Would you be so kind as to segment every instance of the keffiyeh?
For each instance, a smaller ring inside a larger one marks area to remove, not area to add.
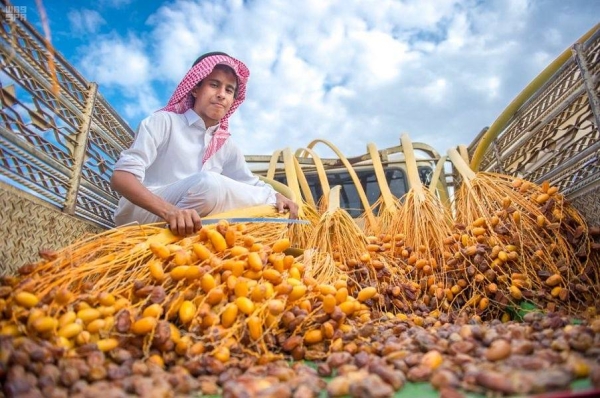
[[[237,77],[237,96],[234,100],[231,107],[219,123],[219,128],[215,132],[206,150],[202,160],[204,163],[215,153],[222,147],[231,134],[228,131],[228,119],[245,99],[246,87],[250,73],[245,64],[238,60],[223,53],[215,53],[215,55],[209,55],[203,58],[188,71],[177,87],[166,106],[160,110],[181,114],[193,107],[193,99],[191,91],[198,83],[209,75],[217,64],[227,65],[233,69]]]

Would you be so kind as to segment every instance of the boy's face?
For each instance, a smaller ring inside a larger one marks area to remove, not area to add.
[[[215,69],[202,81],[201,85],[192,89],[192,94],[195,98],[193,109],[204,121],[207,128],[216,125],[222,119],[232,106],[237,82],[236,77],[233,73],[219,69]]]

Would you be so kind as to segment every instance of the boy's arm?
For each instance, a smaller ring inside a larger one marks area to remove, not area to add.
[[[172,232],[181,236],[192,234],[201,228],[201,218],[195,210],[189,209],[181,209],[169,203],[151,192],[140,182],[136,176],[131,173],[120,170],[115,170],[111,179],[111,187],[120,194],[132,203],[158,216],[167,222]]]

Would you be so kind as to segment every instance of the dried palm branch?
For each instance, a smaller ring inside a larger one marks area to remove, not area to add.
[[[288,228],[281,225],[279,231],[282,235],[284,233],[290,238],[292,246],[298,248],[302,248],[306,247],[307,238],[312,231],[314,224],[318,219],[314,203],[304,174],[298,175],[297,170],[301,170],[289,147],[283,149],[274,151],[271,157],[268,169],[265,177],[261,177],[263,180],[268,182],[277,189],[277,186],[283,186],[286,190],[286,196],[291,199],[299,205],[298,216],[299,220],[306,220],[310,222],[309,224],[295,224]],[[287,185],[282,184],[273,180],[280,157],[283,161],[285,174]],[[304,192],[313,204],[309,204],[304,199],[300,187],[302,186]]]
[[[321,283],[333,283],[340,274],[355,268],[369,261],[366,237],[348,213],[339,206],[339,194],[342,187],[336,186],[330,190],[328,210],[323,213],[308,242],[307,248],[315,251],[312,255],[313,265],[313,276]]]
[[[588,282],[595,275],[587,275],[591,270],[585,266],[590,245],[584,220],[547,181],[541,185],[506,175],[472,171],[455,149],[450,149],[447,154],[462,177],[462,185],[456,190],[455,202],[456,222],[464,230],[459,246],[463,250],[478,254],[478,264],[471,263],[471,276],[497,284],[500,289],[504,288],[508,301],[518,302],[523,298],[536,301],[543,305],[550,303],[573,310],[573,306],[593,304],[592,291],[597,288]],[[492,270],[483,276],[478,276],[486,266]],[[507,302],[498,295],[500,304]],[[466,249],[475,245],[478,249]]]
[[[397,248],[401,251],[394,253],[406,263],[406,269],[416,283],[420,283],[425,279],[429,279],[440,288],[444,288],[445,278],[441,270],[441,266],[444,259],[443,255],[445,248],[444,241],[451,233],[450,225],[451,221],[449,214],[439,198],[423,187],[418,175],[417,165],[412,144],[407,134],[401,136],[402,149],[404,153],[410,189],[401,200],[402,204],[396,213],[392,223],[392,231],[403,235],[403,243]]]
[[[368,224],[373,225],[378,225],[368,199],[362,186],[361,182],[352,165],[339,149],[329,141],[322,139],[315,139],[307,147],[311,150],[317,143],[321,143],[329,147],[338,157],[347,170],[354,184],[363,207],[365,211],[364,215],[365,215]]]
[[[393,219],[400,205],[398,199],[394,197],[390,190],[381,160],[375,144],[369,143],[367,147],[370,156],[372,160],[373,168],[377,179],[381,194],[381,196],[371,208],[378,209],[377,216],[377,225],[370,225],[368,222],[369,218],[367,217],[367,223],[365,226],[365,233],[370,234],[382,233],[382,232],[391,230]]]
[[[327,208],[327,199],[329,195],[330,187],[328,179],[327,174],[322,161],[320,157],[316,152],[309,148],[298,148],[295,154],[296,158],[304,158],[309,154],[313,160],[321,188],[322,194],[321,198],[317,198],[317,208],[319,213],[324,212]]]

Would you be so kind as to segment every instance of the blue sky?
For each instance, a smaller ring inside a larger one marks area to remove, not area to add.
[[[225,51],[245,62],[251,71],[247,100],[230,120],[230,131],[246,154],[269,154],[282,147],[301,148],[317,137],[329,139],[349,156],[365,153],[367,143],[373,142],[380,148],[399,145],[400,133],[408,132],[414,141],[426,142],[442,152],[452,146],[469,143],[483,127],[489,126],[514,97],[553,59],[600,20],[600,0],[285,0],[187,0],[165,1],[137,0],[100,0],[90,1],[44,0],[43,4],[49,17],[52,41],[57,50],[89,80],[98,82],[101,93],[134,130],[141,119],[166,104],[172,92],[196,57],[208,51]],[[40,16],[34,0],[18,0],[11,4],[27,7],[26,19],[41,31]]]

